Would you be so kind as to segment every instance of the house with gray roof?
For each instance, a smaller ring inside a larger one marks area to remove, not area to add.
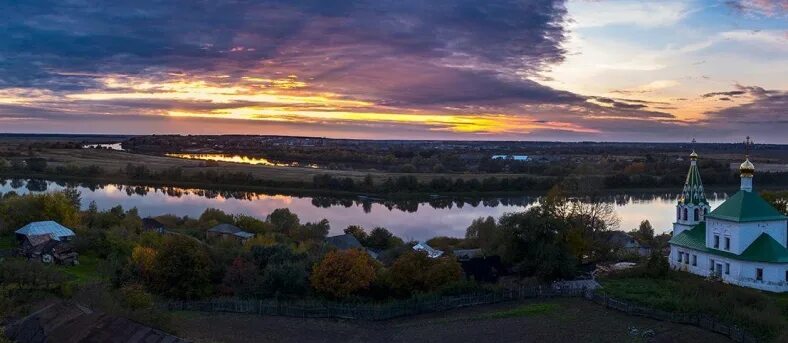
[[[54,221],[39,221],[37,222],[32,222],[15,231],[17,239],[21,241],[28,237],[45,235],[50,237],[51,239],[59,241],[69,241],[75,237],[75,233],[70,229]]]
[[[207,231],[207,237],[210,238],[229,239],[233,239],[238,241],[244,243],[255,236],[255,234],[248,232],[244,231],[236,226],[229,224],[224,223],[215,226]]]

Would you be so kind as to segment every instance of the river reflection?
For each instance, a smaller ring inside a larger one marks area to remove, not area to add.
[[[263,218],[275,209],[286,207],[297,213],[303,222],[328,219],[331,224],[331,234],[338,234],[349,225],[360,225],[369,229],[378,226],[386,227],[402,238],[420,240],[442,235],[459,237],[464,236],[465,229],[473,219],[485,216],[498,217],[504,213],[520,211],[538,203],[540,198],[536,196],[526,196],[499,198],[461,198],[439,197],[422,200],[399,200],[395,201],[364,197],[341,198],[324,196],[300,196],[238,191],[225,191],[171,187],[156,187],[108,184],[104,185],[79,183],[72,184],[40,180],[13,180],[0,180],[0,192],[7,193],[12,191],[20,194],[58,191],[68,187],[75,187],[82,193],[82,207],[86,209],[91,201],[95,201],[99,209],[107,209],[119,205],[128,208],[136,207],[142,216],[155,216],[165,214],[186,215],[197,218],[206,208],[217,208],[232,214],[245,214]],[[627,193],[607,196],[604,200],[613,202],[620,219],[620,230],[630,230],[636,228],[641,220],[648,219],[657,233],[669,231],[675,211],[674,206],[677,193]],[[712,209],[723,201],[726,195],[722,193],[707,193]]]
[[[228,154],[196,154],[174,153],[169,153],[165,156],[187,159],[203,160],[207,161],[228,162],[255,165],[260,165],[284,167],[300,167],[318,168],[318,166],[314,164],[306,165],[301,165],[295,162],[291,163],[282,163],[276,162],[260,157],[253,157]]]

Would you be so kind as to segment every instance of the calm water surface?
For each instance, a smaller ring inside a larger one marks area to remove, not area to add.
[[[103,210],[119,205],[128,208],[136,207],[142,216],[154,216],[166,214],[185,215],[197,217],[207,208],[217,208],[232,214],[244,214],[264,218],[274,209],[286,207],[298,215],[302,222],[328,219],[331,225],[331,234],[340,234],[347,225],[360,225],[368,229],[383,225],[401,238],[421,240],[440,235],[462,237],[473,219],[486,216],[498,217],[504,213],[520,211],[538,203],[539,197],[494,198],[479,200],[459,200],[443,198],[424,201],[383,202],[362,198],[339,198],[282,195],[244,192],[227,192],[169,187],[161,188],[118,185],[75,185],[82,195],[82,205],[85,209],[92,200]],[[677,194],[664,193],[658,194],[631,193],[611,196],[608,200],[614,202],[621,224],[619,228],[626,231],[636,228],[641,220],[648,219],[658,233],[670,231],[675,211],[674,205]],[[20,194],[57,191],[64,189],[66,185],[49,181],[33,180],[0,180],[0,192],[5,193],[12,191]],[[713,210],[724,200],[725,194],[707,193]]]

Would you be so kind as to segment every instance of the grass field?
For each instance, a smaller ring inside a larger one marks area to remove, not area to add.
[[[75,283],[82,284],[102,279],[97,270],[99,261],[97,257],[86,255],[81,255],[79,258],[79,265],[75,266],[59,266],[63,273],[71,277]]]
[[[211,166],[206,166],[204,161],[168,157],[137,154],[120,151],[96,149],[45,149],[35,153],[40,157],[47,159],[50,166],[54,166],[70,164],[80,166],[87,166],[94,165],[99,166],[111,174],[124,168],[129,163],[143,165],[154,171],[158,171],[174,167],[182,167],[185,174],[211,170],[221,173],[251,173],[255,178],[277,181],[289,181],[312,182],[314,175],[330,174],[336,176],[349,177],[361,182],[367,174],[372,176],[374,182],[379,183],[390,177],[394,178],[405,175],[415,176],[421,181],[430,180],[440,177],[471,179],[475,178],[480,179],[491,176],[500,178],[528,176],[539,177],[534,175],[518,174],[474,174],[418,173],[410,174],[373,171],[353,171],[257,165],[252,165],[228,162],[212,162]]]
[[[270,342],[622,342],[728,342],[727,338],[698,328],[625,315],[581,299],[563,298],[479,306],[378,322],[311,319],[216,313],[176,312],[173,319],[178,335],[194,342],[246,342],[251,340]],[[643,331],[652,331],[655,337],[643,337]]]
[[[723,321],[733,323],[745,328],[754,334],[770,340],[785,341],[788,337],[788,294],[778,294],[759,291],[706,280],[688,273],[670,272],[668,276],[656,279],[643,277],[633,277],[621,276],[602,279],[603,291],[612,297],[641,304],[653,308],[676,312],[691,313],[699,313],[711,315]]]
[[[3,235],[1,236],[0,237],[0,250],[11,249],[16,247],[16,242],[13,235]]]

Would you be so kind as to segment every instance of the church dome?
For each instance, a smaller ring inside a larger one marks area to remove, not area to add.
[[[690,155],[690,159],[693,160],[697,160],[699,156],[698,155],[694,150],[693,150],[691,154]]]
[[[740,166],[739,169],[741,173],[742,176],[751,176],[753,175],[755,170],[755,166],[748,160],[750,159],[746,159]]]

